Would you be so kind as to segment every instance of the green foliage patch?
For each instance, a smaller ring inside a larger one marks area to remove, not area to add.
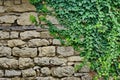
[[[119,63],[120,57],[120,0],[30,0],[31,3],[36,6],[37,9],[39,13],[48,13],[49,15],[49,11],[47,9],[46,5],[48,5],[54,9],[56,17],[57,17],[61,25],[64,25],[65,29],[61,30],[58,29],[48,21],[45,21],[48,23],[50,32],[56,36],[57,38],[64,39],[67,43],[64,44],[68,45],[72,45],[76,50],[80,51],[80,56],[83,56],[85,60],[84,61],[82,65],[86,63],[86,62],[90,62],[90,66],[92,71],[93,69],[96,73],[97,71],[97,76],[93,79],[97,80],[102,77],[105,79],[103,80],[109,80],[111,76],[112,77],[116,80],[120,80],[120,78],[117,77],[120,76],[120,61]],[[84,50],[85,51],[81,52],[80,47],[84,48]],[[79,66],[74,67],[79,70],[80,66]]]

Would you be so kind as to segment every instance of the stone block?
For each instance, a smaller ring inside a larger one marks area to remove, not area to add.
[[[55,16],[51,16],[47,15],[46,18],[46,19],[52,23],[53,24],[59,24],[59,23],[56,17]]]
[[[11,47],[17,47],[18,46],[19,47],[25,45],[25,42],[21,40],[15,39],[13,40],[8,40],[8,46]]]
[[[21,32],[20,35],[21,39],[29,39],[33,38],[40,37],[40,32],[32,31],[24,31],[26,32]]]
[[[36,80],[59,80],[61,79],[51,77],[51,76],[47,77],[36,77]]]
[[[19,58],[19,69],[23,69],[30,68],[34,66],[33,60],[29,58]]]
[[[10,33],[10,38],[14,39],[12,38],[18,38],[19,34],[18,32],[13,31],[11,32]]]
[[[36,17],[37,21],[38,21],[37,17],[37,13],[33,12],[28,12],[30,13],[24,13],[19,16],[21,17],[18,17],[17,21],[18,25],[33,25],[33,24],[30,20],[30,15],[32,15]]]
[[[53,45],[61,45],[61,43],[59,39],[53,39]]]
[[[41,38],[53,38],[50,34],[50,32],[46,31],[42,32],[41,33]]]
[[[66,77],[64,78],[60,79],[62,80],[81,80],[81,78],[75,77]]]
[[[45,47],[39,47],[38,51],[39,49],[39,56],[55,56],[55,46],[49,46]]]
[[[32,39],[31,41],[30,39],[28,43],[29,47],[35,47],[46,46],[50,44],[48,40],[44,39]]]
[[[9,78],[0,78],[0,80],[12,80]]]
[[[61,67],[53,68],[52,71],[52,76],[61,77],[67,77],[72,76],[74,72],[74,68],[71,66],[64,66],[66,67]]]
[[[9,37],[9,32],[0,31],[0,39],[8,39]]]
[[[45,76],[49,76],[51,74],[51,70],[47,67],[43,67],[42,69],[41,67],[41,73]]]
[[[18,69],[18,60],[14,59],[2,58],[0,58],[0,68],[3,69]]]
[[[0,47],[0,56],[11,56],[11,48],[7,47]]]
[[[0,70],[0,77],[3,77],[4,75],[4,74],[3,70]]]
[[[19,49],[21,48],[14,47],[12,51],[13,55],[13,56],[22,57],[26,58],[25,57],[27,58],[28,57],[36,57],[37,55],[37,48],[26,48],[28,47],[23,48]]]
[[[6,16],[1,16],[0,19],[0,23],[14,23],[17,18],[17,16],[13,15],[4,15]]]
[[[30,69],[22,70],[22,77],[35,77],[36,75],[35,69],[34,71],[31,67]]]
[[[70,56],[72,57],[68,57],[68,61],[73,62],[75,62],[80,61],[78,62],[83,61],[83,57],[77,56]]]
[[[58,47],[57,50],[57,54],[61,56],[65,57],[69,56],[74,55],[74,49],[71,47]]]
[[[21,76],[21,71],[13,70],[5,70],[5,76],[8,77],[14,77]]]

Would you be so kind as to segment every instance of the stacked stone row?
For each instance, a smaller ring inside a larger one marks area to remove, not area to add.
[[[34,30],[31,30],[27,31],[0,31],[0,80],[90,80],[89,72],[89,68],[86,66],[77,72],[75,72],[74,67],[74,65],[83,61],[83,58],[79,56],[79,53],[75,52],[73,48],[69,46],[69,47],[62,46],[60,41],[58,39],[54,39],[47,30],[39,31]]]

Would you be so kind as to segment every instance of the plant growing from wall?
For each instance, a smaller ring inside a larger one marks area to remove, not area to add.
[[[56,36],[57,37],[63,39],[63,38],[67,41],[66,45],[71,45],[77,50],[81,52],[79,56],[83,56],[85,60],[84,60],[83,64],[87,63],[85,62],[90,62],[91,71],[92,70],[93,70],[97,72],[97,76],[93,79],[97,80],[102,77],[105,79],[103,80],[109,80],[110,78],[111,77],[115,79],[115,80],[119,80],[118,76],[120,76],[120,61],[119,63],[120,55],[120,10],[120,0],[30,0],[30,1],[37,9],[39,13],[42,13],[49,14],[49,12],[47,9],[46,5],[48,5],[52,7],[54,9],[56,17],[57,17],[61,25],[64,25],[65,29],[61,30],[58,29],[48,21],[44,19],[48,24],[50,28],[49,27],[50,32]],[[84,51],[82,53],[80,50],[81,47],[85,48],[84,49]],[[74,67],[79,70],[80,66],[81,65]]]

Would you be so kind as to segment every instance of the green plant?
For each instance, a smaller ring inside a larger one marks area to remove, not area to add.
[[[32,5],[34,5],[37,7],[48,5],[54,8],[55,14],[59,21],[66,29],[60,30],[58,29],[48,21],[45,21],[48,23],[50,32],[56,36],[57,37],[63,39],[63,38],[67,41],[66,45],[72,45],[76,50],[80,51],[80,56],[83,56],[85,60],[84,61],[82,65],[86,63],[86,62],[90,62],[90,66],[92,70],[96,71],[98,75],[93,79],[97,80],[102,77],[105,79],[103,80],[109,80],[110,77],[112,77],[116,80],[120,80],[116,77],[120,76],[120,61],[119,63],[120,55],[120,43],[119,45],[120,37],[120,0],[40,0],[41,2],[37,1],[39,2]],[[82,52],[80,50],[81,47],[85,48],[84,49],[84,51]],[[81,66],[76,66],[76,69],[80,67]],[[43,1],[46,3],[45,5],[43,2]],[[44,12],[43,10],[43,12],[41,11],[43,14]]]

